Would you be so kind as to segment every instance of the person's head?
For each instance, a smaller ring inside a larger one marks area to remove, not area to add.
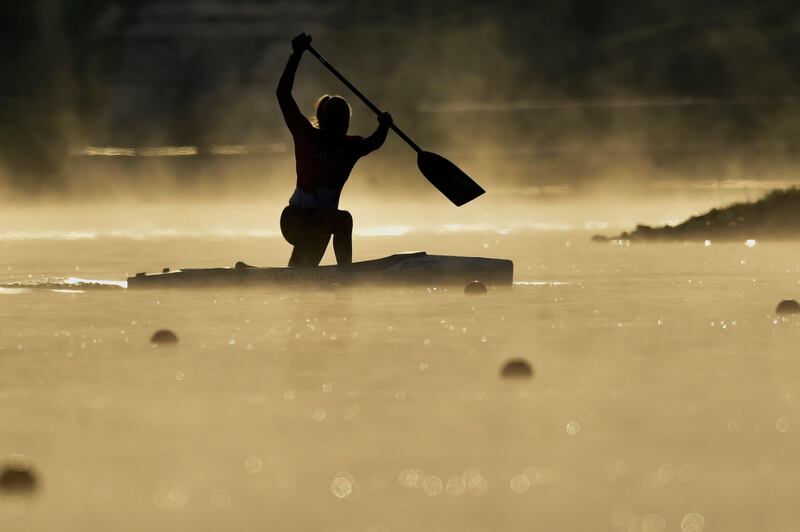
[[[348,129],[351,112],[351,108],[345,99],[340,96],[332,95],[324,95],[317,100],[315,124],[319,129],[334,135],[345,135]]]

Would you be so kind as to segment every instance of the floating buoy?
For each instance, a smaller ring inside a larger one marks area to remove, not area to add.
[[[177,343],[178,339],[174,332],[167,329],[163,329],[155,332],[151,338],[151,343],[158,345],[172,345]]]
[[[479,281],[476,280],[471,282],[466,285],[464,289],[464,293],[468,295],[482,295],[487,294],[487,289],[485,285]]]
[[[776,309],[776,314],[791,314],[800,313],[800,304],[795,300],[782,300],[778,305]]]
[[[29,463],[26,457],[22,455],[13,455],[10,459],[8,463],[4,465],[0,474],[0,492],[12,494],[23,495],[29,494],[35,491],[37,484],[36,478],[30,468]]]
[[[501,370],[501,377],[508,379],[528,379],[533,377],[533,369],[527,361],[523,359],[514,359],[507,361]]]

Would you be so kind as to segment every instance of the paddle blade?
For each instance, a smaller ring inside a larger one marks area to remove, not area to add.
[[[419,151],[417,160],[420,171],[430,182],[456,206],[460,206],[474,199],[483,194],[485,190],[450,161],[434,153]]]

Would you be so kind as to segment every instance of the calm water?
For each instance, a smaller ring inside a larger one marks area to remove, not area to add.
[[[458,289],[265,289],[131,292],[124,290],[0,290],[0,457],[22,452],[31,460],[40,484],[32,497],[0,496],[0,529],[18,531],[267,530],[394,531],[443,530],[488,531],[791,531],[800,528],[800,509],[796,504],[800,435],[800,320],[776,318],[774,308],[781,299],[800,297],[800,247],[787,243],[687,245],[602,245],[589,243],[589,231],[475,231],[435,235],[412,232],[356,239],[357,259],[406,250],[513,258],[516,285],[469,298]],[[289,250],[278,238],[235,235],[61,236],[41,234],[0,239],[0,282],[37,281],[46,276],[122,280],[127,274],[164,267],[230,265],[239,258],[260,264],[282,264]],[[500,380],[500,365],[513,356],[529,359],[536,371],[532,381]],[[180,344],[171,348],[150,346],[151,333],[166,326],[178,333]]]

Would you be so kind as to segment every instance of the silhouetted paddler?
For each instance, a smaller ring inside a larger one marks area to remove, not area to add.
[[[291,93],[296,71],[303,53],[312,41],[310,36],[301,33],[291,41],[293,50],[278,85],[277,97],[285,121],[293,137],[297,177],[296,188],[282,214],[280,223],[282,234],[294,247],[288,266],[317,266],[322,258],[332,234],[337,264],[346,266],[352,262],[352,236],[353,220],[350,212],[338,209],[341,192],[357,160],[382,146],[392,123],[391,115],[383,113],[378,116],[379,127],[367,138],[347,135],[351,113],[350,105],[340,96],[323,95],[317,102],[314,124],[301,113]]]

